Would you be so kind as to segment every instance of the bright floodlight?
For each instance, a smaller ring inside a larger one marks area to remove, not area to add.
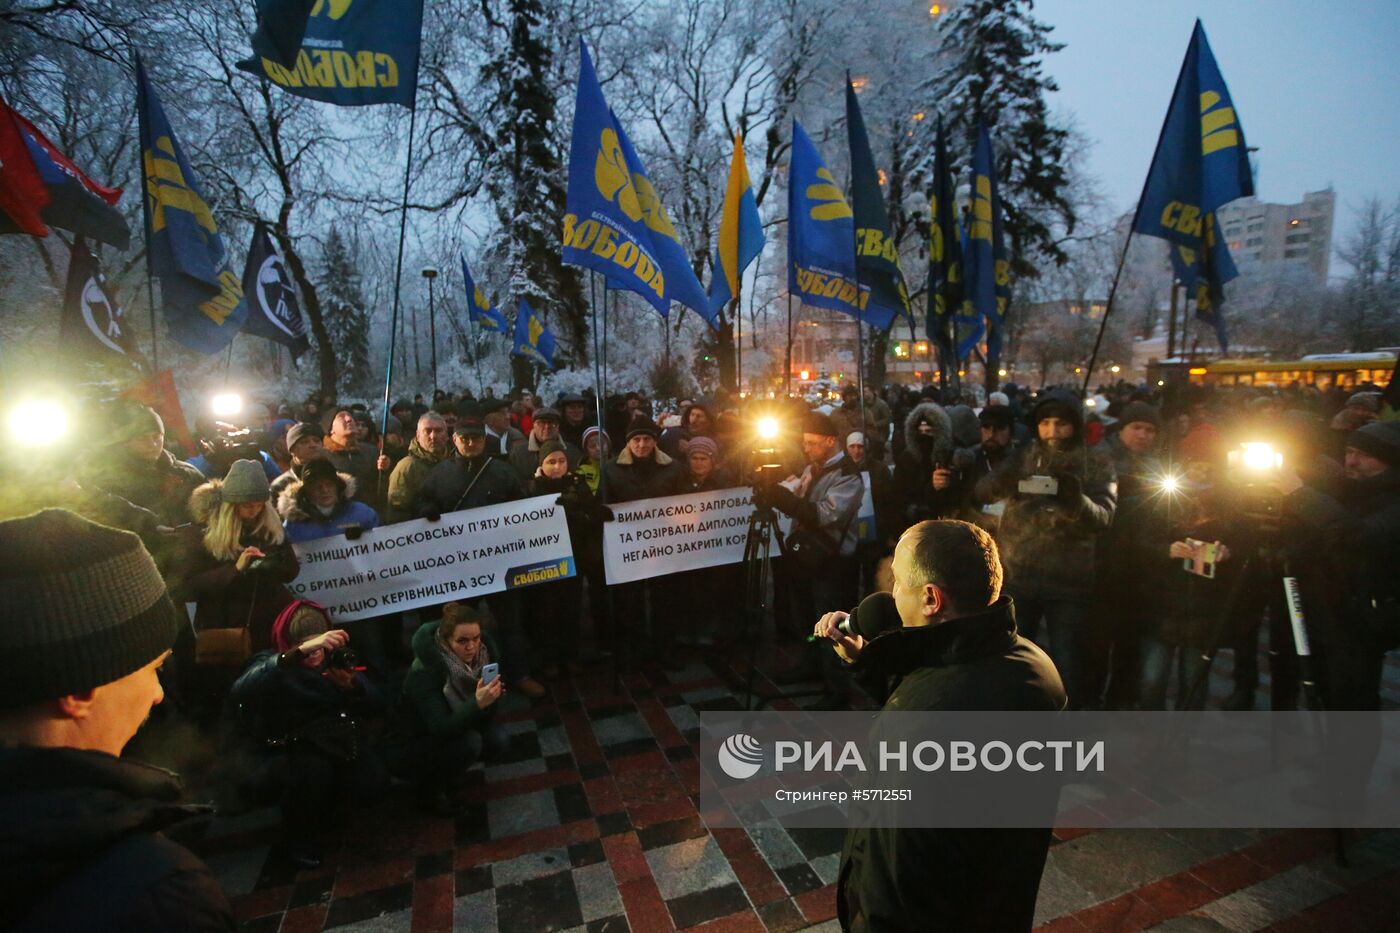
[[[766,440],[770,440],[774,439],[778,436],[780,427],[777,419],[773,417],[763,417],[757,420],[757,430],[760,437]]]
[[[55,444],[67,434],[69,429],[68,414],[62,406],[55,402],[42,400],[27,400],[16,405],[10,412],[9,427],[12,439],[20,445],[37,448]]]
[[[1180,489],[1180,481],[1178,477],[1174,475],[1166,475],[1160,480],[1160,485],[1163,492],[1169,494],[1174,494]]]
[[[1241,445],[1241,455],[1240,460],[1245,468],[1254,471],[1263,472],[1280,469],[1282,463],[1282,455],[1271,444],[1264,442],[1248,442]]]
[[[241,413],[243,406],[243,401],[240,395],[236,393],[221,393],[212,397],[211,404],[212,413],[217,417],[232,417]]]

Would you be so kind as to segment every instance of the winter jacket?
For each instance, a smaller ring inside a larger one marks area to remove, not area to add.
[[[387,524],[409,520],[416,516],[416,505],[421,487],[434,466],[454,456],[456,451],[450,441],[441,455],[423,448],[415,438],[409,445],[408,455],[399,460],[389,477],[387,499]]]
[[[1118,485],[1117,501],[1112,522],[1098,539],[1099,575],[1104,584],[1148,592],[1166,580],[1161,561],[1171,541],[1168,509],[1178,504],[1162,492],[1161,479],[1168,474],[1168,463],[1154,453],[1137,454],[1129,450],[1115,433],[1095,451],[1109,456],[1113,462]]]
[[[1051,392],[1038,403],[1032,417],[1033,424],[1041,419],[1036,415],[1051,401],[1068,407],[1076,431],[1063,447],[1054,450],[1039,440],[1013,454],[996,473],[977,482],[973,498],[980,504],[1006,500],[997,538],[1009,588],[1053,599],[1089,599],[1096,579],[1096,539],[1112,522],[1117,499],[1116,476],[1112,462],[1101,451],[1086,449],[1081,442],[1083,434],[1082,405],[1072,395]],[[1058,495],[1041,495],[1019,492],[1019,483],[1033,476],[1052,476],[1060,486]]]
[[[636,462],[628,448],[624,447],[617,457],[604,465],[604,479],[608,504],[665,496],[671,494],[681,470],[680,465],[658,447],[651,458]]]
[[[539,443],[532,433],[524,441],[518,441],[511,445],[506,461],[514,468],[521,479],[522,483],[528,483],[539,466]],[[574,445],[560,439],[565,447],[565,452],[570,472],[576,470],[582,458],[582,451]]]
[[[717,467],[702,481],[696,481],[688,469],[682,469],[676,475],[674,484],[669,494],[678,495],[719,490],[735,487],[737,484],[731,471],[723,467]]]
[[[1047,828],[1013,829],[911,829],[877,825],[852,828],[847,832],[838,879],[837,904],[842,928],[856,933],[925,930],[1030,930],[1051,834]],[[883,715],[907,711],[1058,711],[1066,708],[1066,696],[1057,671],[1043,651],[1017,633],[1011,599],[1004,597],[983,612],[926,627],[894,629],[869,641],[855,667],[886,676],[894,687],[871,731],[871,744],[927,738],[909,734],[923,719]],[[1055,802],[1047,799],[1048,815],[1053,815]]]
[[[378,514],[366,504],[353,499],[357,481],[348,474],[339,473],[345,484],[345,492],[329,515],[324,515],[309,501],[304,482],[300,480],[285,486],[277,502],[278,514],[282,517],[287,541],[295,544],[343,534],[350,528],[358,527],[363,531],[372,530],[380,525]]]
[[[453,711],[443,693],[448,677],[446,662],[442,658],[436,637],[439,623],[435,621],[421,625],[412,638],[413,663],[405,676],[400,700],[395,709],[389,729],[389,745],[394,746],[406,739],[410,740],[424,736],[445,737],[483,726],[495,717],[497,705],[493,704],[484,710],[478,707],[474,695],[469,695],[457,711]],[[497,644],[492,635],[483,629],[481,643],[485,648],[491,661],[499,663],[501,658]]]
[[[944,408],[933,402],[922,402],[911,411],[904,421],[904,446],[896,460],[893,481],[894,508],[905,523],[898,533],[919,521],[956,517],[966,495],[965,485],[956,477],[948,488],[936,491],[932,486],[932,474],[936,466],[955,467],[955,445],[951,418]],[[918,430],[920,423],[926,421],[932,426],[932,434],[923,434]]]
[[[280,749],[324,723],[345,716],[361,723],[384,712],[384,697],[373,681],[362,673],[354,674],[354,690],[342,691],[324,673],[324,668],[308,668],[294,659],[285,660],[273,649],[256,656],[234,684],[231,693],[237,727],[243,737],[265,745],[270,749]]]
[[[238,571],[234,560],[220,560],[209,553],[200,538],[202,529],[192,529],[174,575],[170,596],[177,606],[191,602],[196,603],[195,630],[250,627],[254,652],[271,646],[270,629],[278,614],[293,598],[285,585],[295,579],[299,572],[299,563],[289,541],[271,545],[261,537],[244,533],[240,538],[240,547],[255,546],[266,555],[259,567]],[[198,526],[206,525],[218,503],[219,481],[212,481],[197,489],[191,498],[191,512]]]
[[[365,444],[355,443],[351,446],[342,446],[337,444],[328,433],[324,438],[325,456],[336,468],[338,472],[349,474],[356,479],[356,493],[354,497],[372,507],[377,506],[378,487],[377,450]]]
[[[434,467],[421,487],[417,503],[417,516],[424,517],[517,500],[524,497],[524,487],[515,471],[507,464],[491,456],[485,455],[472,459],[456,457],[443,461]]]
[[[843,452],[835,462],[824,465],[819,471],[810,463],[802,473],[801,482],[807,484],[805,494],[794,494],[791,501],[780,494],[775,504],[794,519],[795,525],[789,543],[801,531],[817,531],[830,541],[839,543],[839,556],[846,557],[853,555],[859,542],[859,529],[855,520],[863,497],[864,486],[860,468]]]
[[[602,505],[583,477],[579,473],[569,472],[557,480],[535,475],[527,486],[528,496],[559,495],[559,504],[564,510],[574,554],[577,560],[582,560],[587,556],[598,556],[601,552],[601,527],[603,519]]]
[[[189,522],[188,504],[190,495],[205,479],[198,469],[177,459],[168,451],[162,450],[155,463],[135,460],[119,447],[110,447],[93,452],[80,461],[77,473],[78,482],[85,486],[94,486],[155,514],[162,525],[175,526]]]
[[[166,828],[208,809],[181,805],[179,778],[167,771],[98,752],[66,748],[0,747],[0,929],[41,933],[94,930],[157,933],[164,931],[234,931],[231,905],[206,865],[191,852],[160,834]]]
[[[525,440],[526,435],[517,428],[512,426],[507,426],[504,441],[500,436],[492,434],[488,429],[486,435],[486,442],[487,452],[492,458],[503,460],[507,459],[511,448],[517,443]]]
[[[278,475],[278,477],[270,482],[271,496],[274,502],[278,501],[282,493],[288,485],[300,481],[307,466],[307,463],[292,463],[286,471]]]

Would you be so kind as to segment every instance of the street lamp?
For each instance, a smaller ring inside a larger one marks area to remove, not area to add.
[[[435,311],[433,281],[438,275],[438,268],[431,266],[424,266],[421,271],[421,276],[427,280],[429,293],[430,341],[430,362],[434,392],[439,387],[436,357]]]

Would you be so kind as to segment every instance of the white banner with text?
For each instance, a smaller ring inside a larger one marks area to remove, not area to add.
[[[302,570],[288,588],[296,595],[328,606],[335,621],[352,621],[459,599],[465,599],[575,576],[576,567],[564,512],[553,495],[444,514],[437,523],[419,519],[376,528],[353,541],[341,535],[294,545]]]
[[[611,584],[632,582],[684,571],[735,563],[742,560],[752,507],[752,490],[746,486],[728,489],[619,503],[612,506],[615,519],[604,523],[604,552],[607,581]]]

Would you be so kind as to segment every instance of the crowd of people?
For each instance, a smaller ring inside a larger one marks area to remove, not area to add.
[[[279,803],[290,853],[300,865],[317,864],[316,833],[328,787],[347,805],[375,799],[397,778],[433,813],[453,812],[466,768],[503,752],[508,742],[494,715],[504,693],[543,698],[552,680],[612,654],[620,664],[681,665],[689,654],[737,649],[765,636],[745,606],[744,567],[732,564],[608,587],[603,563],[602,532],[618,503],[734,487],[754,487],[754,501],[792,518],[774,560],[774,638],[799,644],[797,664],[774,675],[778,683],[821,682],[817,709],[849,709],[858,685],[882,704],[899,684],[862,677],[850,640],[811,638],[814,620],[928,569],[922,563],[900,570],[896,542],[931,520],[955,520],[977,529],[972,558],[999,564],[991,599],[998,623],[1042,644],[1071,709],[1202,709],[1209,663],[1217,648],[1234,649],[1233,710],[1255,707],[1260,631],[1267,632],[1273,708],[1295,706],[1300,682],[1279,577],[1299,577],[1320,658],[1323,695],[1333,709],[1378,709],[1383,655],[1400,641],[1400,424],[1378,390],[1156,388],[1120,383],[1086,399],[1064,388],[1033,392],[1010,384],[986,397],[955,389],[849,388],[837,399],[754,400],[724,395],[657,405],[637,391],[604,399],[568,392],[549,402],[522,389],[505,398],[444,393],[395,401],[385,424],[365,406],[322,397],[266,405],[250,423],[201,422],[198,455],[179,460],[156,411],[127,401],[102,406],[81,439],[81,452],[49,453],[11,478],[7,515],[53,506],[139,535],[181,620],[159,625],[172,653],[163,678],[167,712],[214,730],[228,746],[223,772],[235,798]],[[294,545],[338,535],[354,540],[376,526],[553,494],[567,517],[578,577],[348,624],[287,588],[300,572]],[[1242,444],[1266,442],[1269,458],[1238,457]],[[777,436],[757,436],[760,415],[776,421]],[[141,653],[141,668],[166,654]]]

